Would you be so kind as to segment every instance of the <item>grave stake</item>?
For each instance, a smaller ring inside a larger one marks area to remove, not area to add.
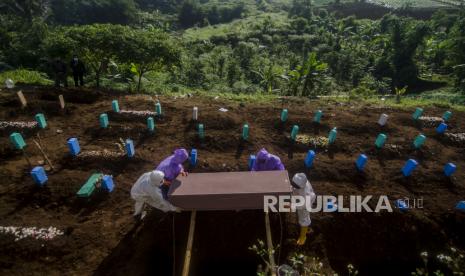
[[[306,157],[304,161],[305,166],[308,168],[312,167],[315,157],[316,153],[312,150],[309,150]]]
[[[413,159],[409,159],[405,164],[401,171],[402,171],[403,175],[406,177],[410,176],[415,169],[418,165],[418,163],[417,161]]]
[[[281,118],[281,122],[284,123],[287,121],[288,117],[288,111],[287,109],[283,109],[281,113],[281,117],[279,118]]]
[[[25,108],[27,106],[27,102],[25,97],[22,91],[21,90],[17,92],[17,94],[22,105],[22,108]]]
[[[35,115],[35,119],[37,122],[40,129],[45,129],[47,126],[47,122],[44,115],[45,114],[39,113]]]
[[[59,100],[61,109],[64,110],[65,108],[65,103],[63,95],[59,95]]]
[[[113,100],[112,103],[112,109],[115,113],[119,113],[120,111],[119,104],[117,100]]]
[[[44,185],[48,180],[47,174],[46,173],[43,167],[39,166],[37,166],[31,171],[31,175],[35,183],[40,187],[44,186]]]
[[[253,170],[252,169],[254,165],[256,160],[256,156],[254,155],[250,155],[249,158],[248,162],[248,166],[249,170]]]
[[[74,138],[70,138],[67,143],[69,149],[72,156],[75,157],[80,153],[80,146],[78,140],[79,139],[72,137]]]
[[[379,120],[378,119],[378,124],[381,126],[385,126],[388,120],[389,116],[386,114],[381,114]]]
[[[365,167],[368,160],[368,157],[364,154],[360,154],[357,160],[356,161],[356,166],[358,170],[358,171],[363,172]]]
[[[153,133],[155,130],[155,122],[153,117],[148,117],[147,120],[147,127],[149,132]]]
[[[108,116],[108,115],[104,113],[102,114],[101,114],[99,118],[100,126],[102,128],[107,128],[109,123]]]
[[[313,119],[313,122],[316,123],[320,124],[321,120],[322,115],[323,117],[323,112],[321,110],[317,110]]]
[[[388,137],[384,134],[379,134],[375,142],[375,145],[377,149],[381,149],[384,145],[387,138]]]
[[[436,132],[439,134],[444,134],[448,127],[448,125],[443,122],[444,123],[440,123],[436,129]]]
[[[422,115],[423,113],[423,109],[418,107],[417,107],[413,115],[412,116],[413,120],[417,121]]]
[[[135,150],[133,141],[130,139],[126,139],[125,144],[126,153],[129,158],[130,158],[134,157],[135,153]]]
[[[337,128],[335,127],[330,131],[328,139],[329,144],[333,144],[336,140],[337,136]]]
[[[203,140],[205,137],[204,129],[204,125],[203,124],[199,124],[198,127],[198,134],[200,139]]]
[[[196,149],[192,149],[191,151],[190,158],[190,163],[192,167],[195,167],[197,163],[197,151]]]
[[[290,137],[293,142],[295,142],[299,131],[299,127],[296,125],[294,125],[291,131]]]
[[[455,172],[456,170],[456,165],[453,163],[447,163],[444,168],[444,174],[448,177],[452,176]]]
[[[197,121],[198,119],[198,107],[193,107],[193,121]]]
[[[446,111],[443,115],[443,117],[442,117],[445,122],[449,121],[452,115],[452,112],[450,111]]]
[[[21,150],[23,154],[23,155],[27,162],[30,168],[32,168],[32,165],[28,156],[24,149],[26,145],[26,144],[21,134],[16,132],[15,132],[10,135],[10,140],[13,145],[14,145],[15,149]]]
[[[415,149],[420,149],[426,140],[426,136],[422,134],[421,134],[419,135],[415,138],[415,139],[413,143]]]
[[[155,106],[155,110],[157,115],[160,117],[162,116],[162,108],[160,102],[157,102]]]
[[[249,136],[249,126],[248,124],[244,124],[243,126],[242,133],[242,139],[245,141],[247,141]]]

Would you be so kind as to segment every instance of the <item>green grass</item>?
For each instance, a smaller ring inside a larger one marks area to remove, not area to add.
[[[193,94],[203,97],[215,99],[217,97],[220,99],[224,99],[236,102],[249,103],[269,103],[277,99],[278,99],[278,95],[271,94],[267,94],[259,93],[255,94],[237,93],[239,94],[233,93],[211,92],[201,91],[197,91]]]
[[[395,97],[390,97],[383,100],[378,97],[374,97],[366,99],[350,100],[348,96],[330,96],[320,101],[347,102],[351,101],[355,103],[382,105],[397,108],[409,108],[434,106],[435,107],[448,108],[460,111],[465,111],[465,93],[457,92],[453,87],[448,87],[416,94],[411,94],[403,96],[400,104],[396,103]],[[151,72],[144,78],[143,85],[143,93],[151,94],[155,93],[168,96],[179,96],[191,93],[195,95],[214,99],[216,97],[237,102],[269,103],[278,99],[280,95],[272,94],[264,94],[260,92],[254,93],[225,93],[213,91],[209,91],[197,90],[179,85],[169,85],[168,76],[164,73]],[[6,79],[11,78],[16,84],[37,85],[52,85],[54,82],[47,78],[45,74],[40,72],[23,69],[1,72],[0,75],[0,81],[3,86]],[[103,79],[102,86],[124,91],[129,91],[128,84],[112,82]],[[131,90],[134,91],[134,83]]]
[[[420,94],[412,94],[406,95],[401,97],[401,103],[397,103],[395,97],[390,97],[383,100],[377,97],[366,99],[362,99],[363,102],[371,104],[382,105],[398,108],[430,107],[448,108],[460,111],[465,111],[465,93],[458,92],[453,88],[443,88],[435,90],[424,92]],[[347,97],[343,100],[349,101]]]
[[[229,23],[225,24],[221,24],[215,25],[199,28],[194,27],[186,30],[183,34],[182,39],[185,41],[194,41],[209,40],[213,36],[218,36],[230,34],[232,33],[245,35],[255,30],[257,26],[262,26],[265,20],[270,20],[273,28],[289,26],[287,13],[282,12],[280,13],[262,13],[258,15],[252,16],[242,19],[235,20]]]
[[[45,74],[40,72],[23,69],[18,69],[7,71],[0,73],[0,82],[2,86],[7,79],[12,79],[15,84],[19,84],[40,85],[50,85],[54,82],[47,78]]]
[[[373,3],[392,8],[399,8],[409,5],[407,6],[418,8],[439,7],[446,7],[451,5],[447,3],[449,0],[444,1],[428,0],[369,0],[366,2],[370,2]]]

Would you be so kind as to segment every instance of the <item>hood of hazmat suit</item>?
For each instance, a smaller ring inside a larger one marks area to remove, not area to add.
[[[253,167],[252,166],[252,171],[270,171],[281,170],[285,170],[285,168],[280,159],[280,158],[267,152],[267,150],[263,148],[258,152],[256,156],[256,160]]]
[[[183,169],[182,163],[184,163],[188,158],[188,153],[186,149],[182,148],[175,150],[174,154],[165,159],[160,163],[156,169],[163,172],[165,176],[165,179],[169,181],[173,181],[180,174]]]

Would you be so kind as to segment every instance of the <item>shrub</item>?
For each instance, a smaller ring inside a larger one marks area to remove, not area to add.
[[[25,69],[17,69],[15,70],[5,71],[0,74],[0,83],[3,85],[7,79],[12,79],[15,84],[24,84],[45,85],[50,85],[54,82],[47,78],[46,74],[37,71],[33,71]]]

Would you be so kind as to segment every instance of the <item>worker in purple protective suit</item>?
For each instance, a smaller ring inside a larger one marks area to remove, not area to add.
[[[175,150],[173,155],[169,156],[160,163],[156,169],[156,170],[160,171],[164,173],[164,185],[161,186],[162,193],[165,200],[168,196],[169,187],[172,181],[176,179],[180,174],[183,176],[187,176],[188,173],[184,171],[183,163],[188,159],[188,154],[185,148],[181,148]]]
[[[256,160],[252,168],[252,171],[278,171],[285,170],[285,168],[280,159],[280,158],[267,152],[267,150],[263,148],[258,152],[256,156]]]

